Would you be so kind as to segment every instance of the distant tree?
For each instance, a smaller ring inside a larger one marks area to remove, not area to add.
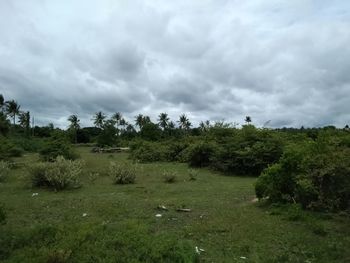
[[[4,113],[5,103],[5,102],[4,98],[2,94],[0,94],[0,107],[1,113]]]
[[[246,116],[245,118],[245,122],[249,125],[252,121],[251,117],[250,116]]]
[[[11,101],[7,101],[6,104],[6,110],[9,115],[13,118],[13,125],[15,125],[16,121],[16,115],[18,115],[19,114],[20,106],[16,101],[12,100]]]
[[[158,119],[159,122],[158,123],[160,127],[164,130],[168,127],[169,121],[170,120],[167,113],[160,113]]]
[[[122,120],[122,114],[119,112],[115,112],[117,113],[113,114],[112,119],[115,120],[116,124],[119,125],[120,125],[120,121]]]
[[[54,124],[52,122],[48,124],[47,126],[52,132],[54,129]]]
[[[185,114],[181,114],[183,115],[180,115],[178,123],[179,123],[180,129],[189,130],[192,124],[191,123]]]
[[[140,114],[135,117],[135,121],[136,127],[137,125],[140,129],[141,130],[143,126],[149,123],[151,123],[150,117],[149,116],[145,116],[141,114]]]
[[[69,129],[71,129],[74,133],[74,139],[76,144],[77,142],[77,132],[79,128],[80,130],[80,121],[77,116],[77,115],[72,114],[74,115],[71,115],[68,119],[69,123],[70,121]]]
[[[139,115],[135,116],[135,125],[139,127],[141,129],[143,125],[143,115],[141,114],[137,114]]]
[[[154,123],[150,122],[143,124],[141,131],[140,132],[141,137],[146,140],[155,141],[159,140],[159,139],[161,135],[161,131],[158,125]]]
[[[94,125],[98,128],[102,128],[103,125],[106,118],[106,115],[102,112],[100,111],[96,113],[95,114],[92,120],[94,121]]]
[[[100,133],[97,138],[97,144],[102,147],[107,146],[112,146],[116,144],[117,142],[117,136],[118,130],[115,126],[115,120],[111,119],[110,119],[103,122],[102,129]]]
[[[7,118],[6,119],[6,115],[2,112],[0,112],[0,135],[5,135],[7,134],[9,130],[10,124]]]
[[[19,122],[21,126],[24,130],[27,136],[28,134],[29,136],[30,130],[30,112],[28,111],[26,112],[21,112],[19,115]]]
[[[199,125],[199,129],[202,131],[204,131],[204,132],[209,130],[210,126],[210,121],[208,120],[204,121],[206,122],[201,121]]]

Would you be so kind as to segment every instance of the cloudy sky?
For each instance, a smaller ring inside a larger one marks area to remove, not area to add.
[[[321,126],[331,124],[341,127],[350,122],[350,1],[346,0],[211,0],[144,1],[134,0],[101,0],[95,1],[79,0],[0,0],[0,91],[6,99],[16,99],[24,110],[30,110],[40,124],[53,123],[62,127],[67,127],[67,117],[71,114],[78,114],[83,125],[91,125],[91,116],[97,111],[108,113],[121,111],[129,121],[138,113],[149,114],[154,121],[160,112],[167,112],[174,120],[182,113],[186,113],[194,124],[207,119],[243,123],[244,116],[249,115],[258,126],[270,120],[270,127],[291,126]]]

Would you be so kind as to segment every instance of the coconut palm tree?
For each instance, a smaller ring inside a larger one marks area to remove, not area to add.
[[[136,116],[135,117],[135,122],[136,126],[138,126],[141,130],[142,128],[145,124],[152,122],[151,121],[149,116],[145,116],[141,114],[140,114]]]
[[[252,121],[251,117],[250,116],[246,116],[245,118],[245,122],[249,125]]]
[[[21,126],[25,131],[27,135],[29,134],[30,126],[30,112],[28,111],[26,112],[21,112],[19,115],[19,121]]]
[[[160,113],[158,117],[158,121],[159,121],[158,123],[160,127],[164,130],[168,127],[169,121],[170,120],[167,113]]]
[[[192,125],[189,120],[185,114],[181,114],[183,115],[180,115],[178,123],[179,123],[180,129],[188,130],[191,126]]]
[[[99,111],[100,112],[96,112],[92,120],[94,121],[94,125],[98,128],[102,128],[105,120],[106,119],[106,115],[103,112]]]
[[[75,116],[74,114],[72,115],[68,118],[69,123],[70,121],[69,129],[73,130],[74,132],[75,139],[75,143],[77,143],[77,132],[79,128],[80,130],[80,121],[76,114]]]
[[[115,112],[117,113],[113,114],[112,119],[114,119],[118,126],[119,124],[120,126],[120,122],[122,118],[122,114],[119,112]]]
[[[16,101],[12,100],[11,101],[7,101],[6,104],[6,110],[9,115],[13,118],[13,125],[15,125],[16,121],[16,115],[18,115],[19,114],[20,106]]]

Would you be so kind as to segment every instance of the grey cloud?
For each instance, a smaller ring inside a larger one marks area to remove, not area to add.
[[[130,121],[139,112],[150,115],[154,120],[160,112],[168,112],[173,119],[183,112],[187,113],[194,123],[207,119],[243,122],[245,115],[251,115],[255,124],[262,125],[269,120],[272,127],[285,126],[307,126],[333,124],[343,126],[350,121],[348,102],[350,95],[350,76],[347,71],[350,65],[350,4],[344,1],[293,1],[289,2],[273,1],[179,1],[166,3],[158,1],[61,1],[22,1],[0,2],[0,91],[6,98],[19,100],[23,107],[35,113],[38,123],[45,124],[50,120],[65,128],[68,115],[74,113],[79,115],[84,125],[91,125],[91,114],[100,110],[110,113],[120,110]]]

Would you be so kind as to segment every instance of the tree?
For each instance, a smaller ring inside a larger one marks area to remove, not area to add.
[[[100,112],[95,113],[94,118],[93,116],[94,125],[98,128],[102,128],[103,125],[106,118],[106,116],[103,112],[99,111]]]
[[[77,132],[79,128],[80,130],[80,121],[77,116],[77,115],[72,114],[74,115],[71,115],[68,119],[69,123],[70,121],[69,129],[73,130],[74,134],[75,143],[77,143]]]
[[[0,94],[0,107],[1,113],[4,113],[5,102],[4,98],[2,94]]]
[[[160,113],[158,119],[159,122],[158,123],[160,127],[164,130],[168,127],[169,120],[170,120],[167,113]]]
[[[15,125],[16,121],[16,115],[18,115],[19,114],[20,106],[16,101],[12,100],[11,101],[7,101],[6,104],[6,110],[9,115],[13,118],[13,125]]]
[[[115,126],[115,121],[111,119],[110,119],[103,122],[102,129],[100,133],[97,138],[97,142],[98,146],[104,147],[105,146],[112,146],[116,144],[117,142],[117,136],[118,130]]]
[[[5,135],[7,134],[9,130],[10,124],[9,120],[5,117],[7,116],[1,112],[0,113],[0,135]]]
[[[180,115],[178,123],[179,123],[180,129],[189,130],[192,124],[191,123],[185,114],[181,114],[183,115]]]
[[[250,116],[246,116],[245,118],[245,122],[249,125],[252,121],[251,117]]]
[[[25,131],[26,134],[29,135],[30,127],[30,112],[28,111],[26,112],[21,112],[19,115],[19,121],[21,126]]]
[[[122,114],[119,112],[115,112],[117,113],[113,114],[112,119],[115,120],[116,124],[119,125],[120,125],[120,121],[122,120]]]
[[[151,122],[150,117],[148,116],[143,116],[142,114],[138,114],[140,115],[135,116],[135,121],[136,127],[137,125],[140,129],[140,131],[145,124],[146,126],[146,124]]]

